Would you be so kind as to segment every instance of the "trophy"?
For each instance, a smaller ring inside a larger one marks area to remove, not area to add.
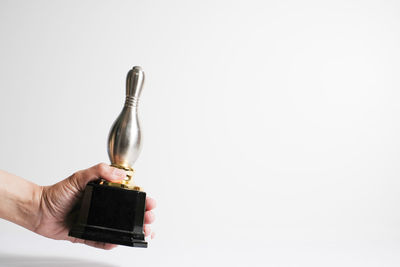
[[[138,157],[141,150],[141,144],[142,138],[138,114],[138,104],[144,81],[144,73],[140,67],[136,66],[127,73],[126,88],[126,97],[125,104],[120,114],[112,126],[108,138],[108,153],[112,166],[126,171],[127,175],[122,182],[110,182],[103,179],[88,183],[84,191],[77,219],[70,230],[68,235],[83,239],[136,247],[147,247],[145,240],[143,228],[145,208],[146,193],[142,191],[140,187],[134,184],[132,178],[134,171],[132,167]]]

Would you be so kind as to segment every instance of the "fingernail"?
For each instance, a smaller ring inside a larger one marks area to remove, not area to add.
[[[125,178],[126,177],[126,173],[125,170],[120,169],[116,168],[115,167],[112,173],[112,177],[110,177],[114,180],[120,180]]]

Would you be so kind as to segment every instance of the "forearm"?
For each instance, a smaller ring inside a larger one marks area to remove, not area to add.
[[[10,221],[28,229],[34,231],[39,221],[40,215],[40,207],[41,187],[18,176],[0,170],[0,218]]]

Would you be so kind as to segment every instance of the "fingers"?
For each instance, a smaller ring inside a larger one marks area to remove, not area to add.
[[[156,206],[156,202],[153,198],[149,197],[147,197],[146,200],[146,211],[148,211],[154,209]]]
[[[155,218],[155,216],[153,212],[151,211],[146,211],[145,213],[144,220],[144,224],[152,224],[150,223],[154,222]]]
[[[75,179],[75,182],[79,189],[83,190],[88,182],[101,178],[111,181],[117,181],[121,180],[126,177],[126,173],[124,170],[113,167],[110,166],[104,163],[101,163],[89,168],[78,172],[70,178]]]
[[[104,249],[106,250],[110,250],[115,248],[119,245],[107,243],[104,243]]]
[[[73,243],[80,243],[97,248],[108,250],[112,249],[116,247],[117,247],[117,245],[103,242],[99,242],[95,241],[87,240],[76,238],[68,238],[66,239],[70,241]]]
[[[93,241],[88,240],[84,240],[84,242],[83,243],[89,246],[106,250],[109,250],[114,248],[118,245],[108,243]]]
[[[150,234],[152,240],[155,236],[155,233],[151,231],[151,228],[149,224],[150,224],[155,221],[155,216],[153,212],[151,210],[155,208],[156,206],[156,202],[153,198],[149,197],[147,197],[146,200],[146,210],[144,220],[144,232],[146,237],[148,237]]]
[[[143,228],[145,236],[147,237],[148,236],[151,234],[151,229],[150,225],[146,224],[144,224]]]
[[[145,237],[147,237],[151,235],[151,239],[154,239],[155,237],[155,232],[152,232],[150,225],[146,224],[144,226],[144,231]]]

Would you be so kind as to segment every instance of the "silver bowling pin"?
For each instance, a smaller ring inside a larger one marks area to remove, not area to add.
[[[118,167],[129,171],[128,176],[125,182],[128,185],[133,183],[129,183],[133,173],[133,166],[140,153],[142,144],[142,136],[139,118],[138,115],[138,105],[145,77],[143,71],[140,66],[135,66],[128,72],[126,82],[126,97],[125,104],[120,114],[112,126],[108,138],[108,153],[112,166]]]

